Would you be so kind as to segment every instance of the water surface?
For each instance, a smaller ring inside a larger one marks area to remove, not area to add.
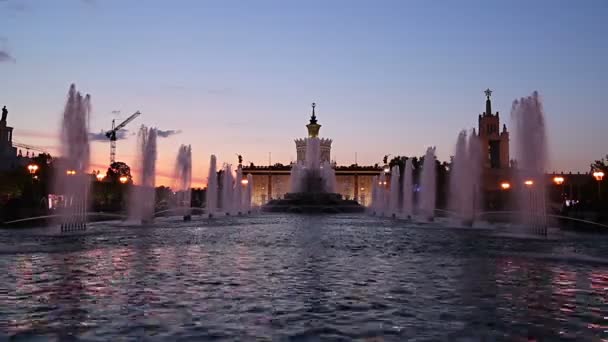
[[[62,234],[48,229],[0,230],[0,334],[0,338],[107,340],[115,338],[141,340],[346,340],[378,337],[387,341],[432,341],[525,340],[530,337],[548,340],[608,340],[608,258],[608,238],[596,235],[559,234],[547,239],[508,235],[503,231],[479,229],[454,229],[437,224],[419,225],[364,216],[309,216],[261,215],[183,222],[167,219],[149,227],[134,227],[123,224],[98,223],[85,232]]]

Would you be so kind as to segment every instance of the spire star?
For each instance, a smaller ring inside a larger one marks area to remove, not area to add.
[[[492,89],[491,91],[489,88],[484,91],[484,92],[488,99],[489,99],[492,93]]]

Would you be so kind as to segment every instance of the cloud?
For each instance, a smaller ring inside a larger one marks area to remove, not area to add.
[[[8,51],[4,50],[0,50],[0,63],[5,62],[16,62],[16,60]]]
[[[101,131],[98,133],[89,133],[89,140],[92,141],[106,141],[110,140],[106,137],[106,133],[105,131]],[[124,129],[118,130],[116,136],[117,140],[122,140],[127,139],[128,135],[128,130]]]
[[[157,136],[161,138],[167,138],[171,136],[176,135],[181,133],[181,130],[162,130],[158,129],[157,132]]]

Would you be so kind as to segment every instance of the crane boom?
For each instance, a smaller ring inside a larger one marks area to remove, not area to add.
[[[49,153],[44,148],[36,146],[24,144],[17,142],[13,141],[12,143],[13,147],[23,148],[23,149],[41,152],[44,153]]]
[[[139,110],[134,113],[117,126],[114,126],[115,122],[116,121],[112,120],[112,129],[104,134],[109,138],[110,142],[110,162],[113,163],[115,162],[117,136],[117,132],[123,128],[141,114]]]
[[[120,124],[114,128],[114,131],[117,131],[123,128],[134,119],[141,114],[139,111],[137,111],[129,117]]]

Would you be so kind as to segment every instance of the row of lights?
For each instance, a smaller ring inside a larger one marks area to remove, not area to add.
[[[561,185],[565,182],[565,178],[561,176],[557,176],[553,178],[553,182],[557,185]],[[602,180],[605,174],[601,171],[598,171],[593,173],[594,178],[598,181]],[[502,182],[500,187],[504,190],[507,190],[511,188],[511,184],[508,182]],[[525,184],[528,188],[534,185],[534,181],[530,179],[524,181],[524,186]]]
[[[502,190],[508,190],[511,188],[511,184],[508,182],[502,182],[500,185]],[[534,181],[530,179],[526,180],[522,183],[527,187],[530,187],[534,185]],[[563,183],[563,179],[562,177],[562,181]]]

